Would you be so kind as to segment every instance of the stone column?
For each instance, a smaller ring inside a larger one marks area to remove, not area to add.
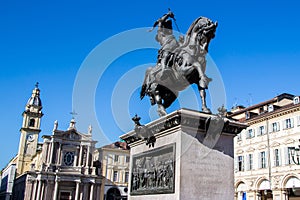
[[[96,200],[100,200],[100,193],[102,196],[101,192],[101,190],[100,186],[102,185],[98,184],[96,186]]]
[[[42,183],[41,180],[36,181],[38,182],[38,186],[36,199],[39,200],[40,198],[41,184]]]
[[[36,189],[37,185],[36,187],[37,183],[36,181],[33,181],[32,188],[33,188],[32,191],[33,189],[31,199],[36,199]]]
[[[58,154],[57,157],[57,162],[55,162],[59,165],[61,162],[60,163],[61,155],[61,143],[59,143],[59,146],[57,154]]]
[[[260,195],[259,191],[256,191],[256,200],[261,200],[261,193]]]
[[[282,196],[283,198],[281,199],[285,200],[288,200],[288,191],[287,190],[283,190],[282,192]]]
[[[41,200],[45,199],[43,198],[44,194],[45,186],[46,185],[44,181],[42,181],[42,185],[40,198]]]
[[[273,199],[274,200],[279,200],[284,199],[284,196],[282,195],[282,191],[277,189],[277,191],[275,188],[273,191],[272,189]]]
[[[75,196],[75,200],[78,200],[79,198],[79,191],[80,187],[79,189],[80,185],[80,181],[76,181],[76,187]]]
[[[77,166],[77,162],[78,154],[77,153],[78,151],[77,148],[74,156],[74,160],[73,167],[76,167]]]
[[[82,191],[81,189],[80,194],[79,200],[83,200],[83,189]]]
[[[87,183],[84,183],[84,186],[82,194],[82,199],[86,199],[85,200],[89,198],[87,198],[88,196],[88,190],[87,185],[88,187]]]
[[[52,141],[51,143],[50,156],[49,164],[52,164],[53,155],[54,147],[54,142]]]
[[[55,180],[55,183],[53,195],[53,200],[57,200],[58,188],[58,180]]]
[[[51,146],[51,142],[48,142],[47,147],[47,151],[46,164],[48,165],[50,162],[50,156]]]
[[[82,145],[80,145],[79,158],[78,162],[78,166],[81,167],[82,163],[82,148],[83,150]]]
[[[27,180],[27,184],[31,186],[30,187],[26,187],[24,193],[25,191],[24,200],[30,200],[31,199],[31,195],[33,191],[34,183],[35,182],[31,180]]]
[[[90,200],[93,200],[94,189],[94,185],[95,184],[91,183],[90,192]]]
[[[87,152],[86,163],[86,167],[89,167],[90,153],[90,146],[87,146]]]
[[[246,191],[246,195],[247,195],[246,199],[253,200],[255,200],[257,196],[255,191],[251,191],[253,190],[249,191]]]

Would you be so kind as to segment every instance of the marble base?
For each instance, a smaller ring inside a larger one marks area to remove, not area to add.
[[[146,135],[155,136],[154,146],[145,144],[147,140],[144,135],[139,134],[139,128],[122,136],[121,139],[125,140],[131,148],[130,176],[129,185],[129,199],[134,200],[142,199],[147,200],[160,199],[158,200],[177,199],[213,200],[215,199],[230,200],[234,199],[234,175],[233,146],[233,137],[246,127],[245,125],[225,118],[221,116],[212,115],[185,109],[181,109],[148,124],[142,127],[143,131],[148,133]],[[165,148],[169,148],[174,145],[173,153],[170,153],[170,149],[164,151]]]

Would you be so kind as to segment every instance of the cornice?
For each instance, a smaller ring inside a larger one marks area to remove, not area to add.
[[[211,119],[215,118],[224,120],[224,125],[223,129],[222,134],[230,134],[235,135],[239,133],[248,126],[245,124],[234,121],[215,115],[192,110],[184,109],[180,109],[169,114],[165,116],[151,122],[143,127],[149,136],[153,136],[158,137],[163,134],[166,134],[166,132],[173,132],[178,129],[182,129],[184,131],[203,132],[204,134],[207,130]],[[133,130],[124,135],[120,136],[121,139],[125,140],[127,144],[135,143],[143,140],[137,136],[135,130]]]
[[[298,105],[297,105],[283,109],[276,110],[272,112],[267,113],[260,115],[259,115],[252,119],[250,119],[246,121],[248,125],[251,125],[262,122],[272,119],[276,118],[292,113],[299,111],[300,111],[300,106]]]

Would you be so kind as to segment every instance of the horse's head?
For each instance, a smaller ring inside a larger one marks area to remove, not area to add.
[[[214,38],[215,36],[215,32],[218,24],[205,17],[198,17],[200,18],[196,19],[190,27],[187,33],[187,37],[189,38],[189,43],[200,47],[200,49],[205,50],[207,53],[208,51],[208,46],[210,42],[210,40]]]

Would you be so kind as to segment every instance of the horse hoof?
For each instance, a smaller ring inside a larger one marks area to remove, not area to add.
[[[202,112],[209,114],[212,114],[211,110],[208,108],[202,108]]]
[[[158,113],[160,117],[166,116],[167,114],[167,112],[162,110],[159,110]]]

